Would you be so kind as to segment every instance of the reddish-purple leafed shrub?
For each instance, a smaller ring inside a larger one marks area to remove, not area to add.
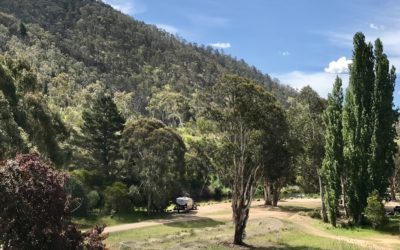
[[[87,232],[82,233],[77,226],[71,222],[70,211],[75,206],[77,201],[71,198],[66,192],[64,186],[68,178],[65,174],[58,171],[40,159],[39,155],[33,154],[28,155],[19,155],[15,159],[6,161],[0,164],[0,244],[5,249],[87,249],[99,250],[105,249],[105,245],[101,242],[107,237],[101,234],[105,226],[99,226]]]

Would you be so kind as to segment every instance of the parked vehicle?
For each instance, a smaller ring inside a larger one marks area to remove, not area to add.
[[[176,198],[176,204],[174,210],[178,211],[178,213],[181,211],[187,212],[191,210],[197,210],[197,205],[193,200],[192,198],[186,197],[180,197]]]

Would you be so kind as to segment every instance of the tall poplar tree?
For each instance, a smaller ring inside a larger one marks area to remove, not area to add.
[[[338,202],[340,195],[340,176],[342,175],[343,161],[343,147],[342,124],[342,105],[343,101],[342,80],[338,77],[336,77],[332,93],[328,97],[328,106],[323,115],[323,118],[325,126],[325,154],[322,167],[322,172],[325,182],[325,202],[328,208],[329,218],[332,225],[336,227],[336,222],[338,211]]]
[[[360,33],[355,33],[354,40],[353,63],[350,69],[350,80],[345,102],[343,116],[344,155],[346,171],[348,172],[348,186],[349,208],[353,220],[359,224],[362,222],[362,214],[367,204],[367,197],[376,189],[381,197],[385,194],[388,184],[388,180],[394,169],[394,157],[396,150],[396,145],[394,141],[396,135],[395,124],[397,117],[397,112],[393,110],[393,94],[396,76],[394,67],[389,71],[389,61],[383,51],[381,40],[376,40],[374,53],[371,43],[366,44],[364,35]]]
[[[370,175],[371,185],[370,191],[377,190],[381,198],[385,193],[388,185],[388,181],[394,169],[394,157],[396,150],[396,145],[394,140],[396,135],[395,126],[397,115],[393,108],[393,95],[395,80],[395,69],[393,68],[389,71],[389,62],[386,55],[383,52],[382,42],[378,39],[375,42],[375,48],[374,52],[375,56],[375,78],[373,112],[373,135],[371,144],[372,150],[371,159],[368,171]]]

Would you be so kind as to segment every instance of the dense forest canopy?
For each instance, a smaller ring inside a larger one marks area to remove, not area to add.
[[[187,42],[155,27],[136,20],[117,11],[100,1],[90,0],[75,0],[39,1],[19,0],[11,1],[1,0],[0,7],[2,12],[0,20],[2,37],[1,50],[17,56],[26,58],[35,65],[35,69],[40,72],[43,78],[42,84],[51,89],[52,85],[51,80],[63,72],[76,79],[71,79],[76,85],[71,88],[80,88],[96,81],[101,81],[113,90],[128,91],[135,91],[135,108],[141,113],[146,113],[147,99],[151,94],[151,87],[159,88],[166,84],[170,84],[174,90],[188,96],[196,89],[212,86],[221,74],[229,72],[252,79],[263,85],[281,101],[286,102],[287,97],[295,95],[295,91],[289,87],[280,84],[255,68],[248,65],[242,60],[237,60],[216,49]],[[18,26],[21,21],[27,29],[26,35],[22,36]],[[47,64],[46,70],[43,64]]]

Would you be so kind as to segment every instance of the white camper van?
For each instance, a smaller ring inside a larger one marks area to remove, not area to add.
[[[180,210],[181,211],[187,212],[191,210],[197,210],[197,206],[195,202],[194,202],[192,198],[186,197],[180,197],[176,198],[176,204],[174,210],[177,210],[179,214]]]

